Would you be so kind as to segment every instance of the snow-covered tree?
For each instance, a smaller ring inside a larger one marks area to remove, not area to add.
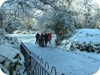
[[[34,28],[39,29],[41,28],[39,27],[43,27],[42,29],[46,30],[44,29],[46,26],[47,25],[51,25],[53,24],[48,24],[53,22],[54,24],[53,19],[54,17],[57,18],[57,14],[63,15],[63,18],[62,16],[61,19],[58,19],[56,20],[60,20],[60,21],[57,22],[61,22],[61,20],[62,18],[63,22],[64,22],[64,27],[66,27],[73,32],[74,29],[77,28],[89,27],[93,27],[94,28],[95,26],[98,27],[99,21],[99,11],[97,9],[97,5],[92,2],[92,0],[7,0],[1,7],[5,13],[6,17],[4,25],[5,24],[4,28],[5,27],[7,31],[13,32],[13,31],[17,29],[13,27],[15,27],[17,22],[19,21],[20,26],[25,27],[25,29],[29,31],[29,30]],[[9,28],[13,30],[10,31]],[[99,6],[98,9],[100,9]],[[16,27],[19,28],[21,27]],[[56,16],[55,14],[56,12]]]

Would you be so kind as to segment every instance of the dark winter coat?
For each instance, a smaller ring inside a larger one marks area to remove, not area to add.
[[[40,35],[38,32],[36,35],[36,39],[39,39]]]
[[[45,37],[45,41],[48,41],[48,34],[45,34],[44,37]]]

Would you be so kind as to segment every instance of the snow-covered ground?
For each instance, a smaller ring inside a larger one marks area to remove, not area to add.
[[[39,57],[43,58],[44,61],[49,63],[50,69],[53,66],[55,66],[57,71],[57,75],[65,74],[66,75],[95,75],[93,74],[98,75],[99,75],[98,69],[99,71],[100,63],[100,54],[98,54],[95,52],[89,52],[83,51],[85,52],[78,50],[69,50],[71,46],[68,45],[69,43],[66,44],[66,42],[59,47],[57,49],[54,44],[55,36],[54,34],[52,41],[52,44],[48,44],[48,46],[46,47],[40,47],[36,44],[35,43],[35,34],[22,34],[24,35],[18,34],[8,34],[5,36],[9,36],[4,39],[2,39],[2,43],[1,42],[0,49],[0,54],[5,57],[6,57],[13,62],[14,62],[17,60],[12,58],[14,58],[16,54],[20,54],[20,55],[22,59],[20,62],[24,62],[24,59],[22,55],[21,55],[19,50],[16,49],[19,49],[15,47],[15,45],[18,46],[18,44],[16,41],[17,44],[13,43],[17,40],[15,39],[9,38],[12,37],[17,37],[19,42],[22,41],[23,41],[26,46],[27,46],[29,50],[38,55],[39,55]],[[79,33],[76,33],[73,37],[69,39],[72,44],[73,40],[77,40],[78,42],[82,43],[83,46],[83,42],[88,43],[91,41],[92,42],[92,46],[97,47],[93,45],[99,42],[100,44],[99,39],[100,37],[99,32],[100,34],[99,30],[91,30],[87,29],[89,30],[83,29],[85,30],[77,31]],[[0,58],[0,61],[6,60],[3,58],[4,57]],[[84,35],[83,33],[86,33],[86,35],[88,31],[89,35],[88,33],[89,36]],[[9,62],[7,62],[5,66],[8,66],[7,63],[9,64]],[[6,41],[7,42],[3,42],[5,39]],[[98,73],[98,74],[95,74],[97,71]],[[10,42],[7,40],[11,40]],[[77,39],[76,37],[77,34]],[[88,37],[91,36],[93,37]],[[82,39],[84,38],[85,40]],[[90,33],[91,31],[91,35]],[[80,34],[81,32],[81,36]],[[12,45],[14,44],[14,46]]]
[[[83,52],[82,52],[78,50],[73,51],[69,50],[68,50],[65,48],[55,48],[54,43],[54,39],[56,38],[53,38],[52,44],[48,44],[48,46],[43,48],[38,46],[39,45],[35,44],[35,40],[34,36],[36,35],[33,34],[29,34],[31,35],[12,35],[15,36],[20,40],[24,42],[24,43],[28,48],[28,49],[34,53],[35,53],[41,57],[42,59],[43,57],[43,60],[48,62],[50,66],[50,67],[55,66],[57,71],[57,74],[60,75],[63,73],[66,75],[95,75],[93,74],[97,75],[98,74],[94,74],[99,70],[100,64],[100,54],[90,52],[90,53],[85,51]],[[96,33],[97,35],[98,31],[94,33],[90,31],[93,36],[95,36],[94,34]],[[100,36],[96,36],[94,39],[98,37]],[[87,39],[86,41],[89,41],[90,39],[89,40]],[[86,37],[84,39],[88,37],[86,35]],[[90,40],[93,41],[93,39]],[[98,42],[100,41],[98,40],[97,40]],[[85,32],[84,29],[83,31]]]
[[[95,73],[97,72],[95,71],[98,71],[100,64],[99,65],[100,61],[98,58],[100,57],[100,55],[95,54],[91,53],[92,54],[79,52],[68,51],[64,51],[60,49],[52,47],[53,46],[49,46],[45,48],[43,48],[39,47],[33,43],[25,43],[28,48],[33,52],[40,56],[40,57],[44,59],[44,61],[47,61],[48,62],[50,66],[55,66],[57,70],[57,74],[60,75],[63,73],[66,75],[66,74],[71,75],[91,75]],[[95,59],[96,58],[91,58],[94,57],[99,57]]]
[[[2,29],[0,29],[0,68],[4,70],[4,72],[8,75],[12,75],[11,73],[12,71],[13,75],[17,73],[19,72],[16,72],[20,66],[21,69],[23,66],[23,69],[25,69],[24,64],[24,58],[20,51],[19,44],[19,43],[16,37],[12,37],[7,35],[5,35],[5,31]],[[23,71],[21,70],[20,69],[21,72],[20,73]]]
[[[61,46],[59,46],[63,49],[70,50],[78,50],[82,51],[93,52],[100,53],[100,29],[79,29],[75,32],[77,33],[74,35],[69,39],[63,41]]]

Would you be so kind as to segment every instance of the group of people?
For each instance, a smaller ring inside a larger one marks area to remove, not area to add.
[[[38,33],[35,35],[36,41],[35,43],[38,44],[40,44],[38,45],[42,47],[47,46],[47,45],[49,41],[49,45],[50,43],[51,45],[52,35],[51,33],[44,33],[40,34]]]

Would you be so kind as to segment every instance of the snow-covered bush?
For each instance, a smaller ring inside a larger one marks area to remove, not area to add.
[[[19,47],[19,43],[16,37],[12,37],[8,36],[5,35],[5,30],[4,29],[0,29],[0,44],[8,44],[13,45],[11,46],[18,49]]]
[[[17,30],[12,33],[14,34],[19,34],[23,31]]]
[[[0,58],[0,64],[1,64],[5,67],[6,67],[9,72],[10,75],[13,75],[15,72],[16,74],[17,68],[22,67],[23,67],[24,70],[24,58],[20,51],[19,50],[14,48],[10,45],[0,45],[0,56],[1,60]],[[9,56],[9,57],[8,58],[8,56]]]
[[[94,52],[100,53],[100,30],[98,29],[81,29],[77,30],[75,34],[70,38],[68,40],[64,40],[62,43],[61,47],[65,49],[66,48],[68,50],[77,50],[77,49],[81,51]]]
[[[0,74],[4,75],[8,74],[9,75],[9,71],[2,65],[0,63]],[[2,72],[2,73],[1,74],[1,72]]]
[[[27,34],[28,33],[27,30],[16,30],[12,33],[17,34]]]
[[[5,35],[5,30],[1,28],[0,29],[0,36],[4,37]]]
[[[5,43],[8,44],[12,45],[13,48],[15,48],[19,49],[19,43],[16,37],[14,37],[6,36],[5,39]]]
[[[15,75],[16,75],[17,72],[16,71],[20,70],[17,68],[22,68],[22,66],[24,71],[24,58],[19,49],[19,43],[16,37],[12,37],[7,35],[5,35],[5,30],[4,29],[0,29],[0,64],[1,64],[9,71],[9,75],[14,75],[15,72]],[[24,74],[19,74],[22,75]],[[21,73],[20,71],[19,73]]]
[[[0,28],[0,44],[3,44],[5,39],[4,40],[5,36],[5,30]]]

